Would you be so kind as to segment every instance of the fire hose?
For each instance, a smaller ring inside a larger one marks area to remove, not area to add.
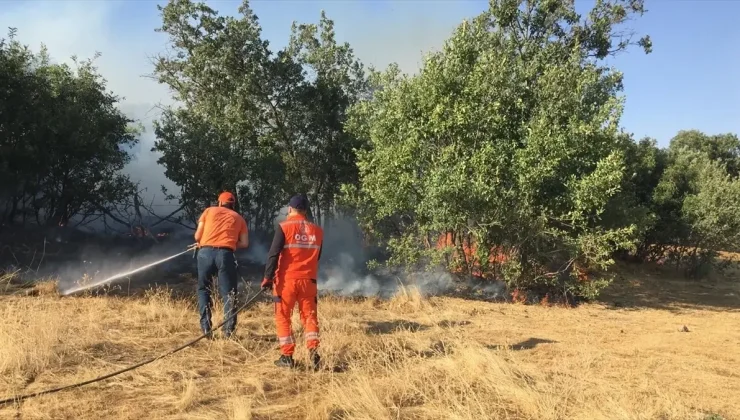
[[[0,401],[0,407],[4,406],[11,403],[18,403],[27,399],[50,394],[81,387],[90,384],[102,381],[133,370],[178,352],[195,344],[210,335],[205,333],[200,336],[178,347],[160,355],[141,362],[131,366],[96,378],[81,382],[38,392],[4,399]],[[260,289],[257,293],[250,298],[231,315],[227,317],[212,330],[214,331],[220,329],[226,322],[242,311],[252,306],[263,293],[267,289]]]

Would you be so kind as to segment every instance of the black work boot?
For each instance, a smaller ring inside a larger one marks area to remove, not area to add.
[[[295,363],[292,357],[292,356],[285,355],[281,355],[279,359],[274,362],[276,366],[281,367],[286,367],[291,368],[295,367]]]
[[[319,368],[320,361],[321,359],[317,351],[318,350],[312,349],[314,350],[310,350],[309,355],[311,366],[314,370],[316,372]]]

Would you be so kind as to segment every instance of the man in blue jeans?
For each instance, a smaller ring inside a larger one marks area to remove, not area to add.
[[[219,195],[218,206],[207,208],[200,217],[195,234],[195,239],[198,244],[197,266],[198,270],[198,302],[200,317],[200,323],[203,333],[212,338],[211,310],[212,306],[211,294],[212,276],[218,274],[219,293],[224,303],[224,335],[228,338],[233,334],[237,321],[235,312],[238,278],[236,261],[234,253],[237,248],[248,248],[248,232],[246,222],[239,214],[234,211],[235,197],[229,192],[224,192]]]

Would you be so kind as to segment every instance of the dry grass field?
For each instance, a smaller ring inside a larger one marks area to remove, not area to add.
[[[318,372],[278,370],[272,363],[278,355],[270,304],[265,301],[240,315],[237,340],[205,341],[139,369],[102,382],[0,408],[0,419],[515,419],[740,419],[740,284],[734,278],[700,284],[668,279],[653,272],[623,268],[623,278],[608,291],[600,303],[567,308],[486,302],[448,297],[423,298],[411,287],[391,300],[323,298],[319,303],[324,369]],[[0,287],[0,399],[89,379],[166,351],[198,335],[197,317],[193,301],[174,297],[165,289],[152,290],[142,297],[104,296],[58,297],[53,283],[38,284],[32,293],[16,289],[6,280]],[[298,360],[307,356],[299,341]]]

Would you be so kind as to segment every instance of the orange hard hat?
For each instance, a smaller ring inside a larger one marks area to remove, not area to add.
[[[224,192],[223,192],[219,195],[218,200],[219,204],[226,203],[233,203],[235,202],[235,198],[233,194],[230,192],[226,191]]]

